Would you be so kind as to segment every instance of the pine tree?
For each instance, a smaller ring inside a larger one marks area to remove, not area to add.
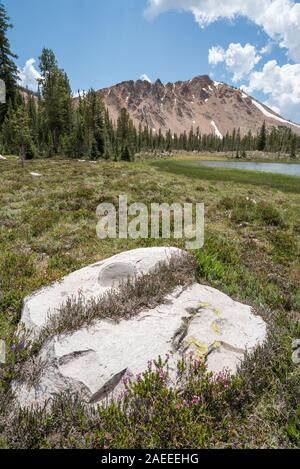
[[[0,126],[3,122],[5,117],[8,110],[8,106],[10,101],[14,103],[16,95],[18,92],[17,86],[18,78],[18,70],[16,65],[14,61],[17,57],[11,50],[9,41],[7,37],[7,32],[12,26],[9,21],[4,5],[0,2],[0,79],[4,81],[6,88],[6,104],[0,104]]]
[[[94,90],[90,90],[84,98],[83,101],[83,109],[85,124],[89,142],[89,156],[93,161],[104,156],[105,148],[104,150],[105,140],[104,131],[105,119],[105,109],[101,98]]]
[[[264,151],[266,147],[267,134],[266,129],[266,125],[265,121],[264,121],[259,134],[258,139],[257,150],[260,151]]]
[[[132,161],[134,157],[136,150],[136,145],[135,141],[136,137],[134,127],[127,110],[123,108],[117,121],[116,140],[117,149],[116,154],[117,158],[126,161]]]
[[[39,123],[38,112],[37,108],[36,99],[32,93],[29,93],[26,104],[26,106],[30,122],[30,126],[33,139],[36,145],[40,144],[39,143]]]
[[[73,118],[72,111],[73,112],[71,91],[68,78],[65,72],[59,68],[53,51],[47,49],[43,49],[40,59],[40,67],[42,78],[40,81],[41,95],[41,103],[43,114],[44,123],[47,133],[50,132],[53,143],[54,152],[58,154],[61,137],[71,132]]]
[[[290,148],[290,157],[294,159],[295,158],[296,158],[297,139],[297,137],[298,136],[294,135],[291,137]]]
[[[10,107],[7,115],[3,124],[4,132],[10,144],[10,148],[14,151],[13,152],[20,155],[20,160],[23,166],[26,159],[32,159],[36,155],[36,151],[33,140],[30,125],[30,119],[27,111],[25,105],[21,105],[14,109]]]
[[[115,133],[112,121],[111,121],[108,110],[106,108],[105,112],[104,123],[104,158],[108,160],[108,159],[112,159],[114,158],[115,148]]]
[[[168,152],[172,151],[172,143],[173,143],[171,130],[169,129],[166,135],[166,151],[168,151]]]

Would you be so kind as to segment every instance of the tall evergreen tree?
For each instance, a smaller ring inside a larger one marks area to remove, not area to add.
[[[59,68],[53,51],[44,48],[40,57],[40,67],[42,78],[40,81],[41,95],[42,96],[41,103],[43,114],[44,124],[48,132],[50,132],[53,143],[55,153],[59,152],[60,144],[65,135],[70,135],[72,124],[72,96],[69,81],[65,72]]]
[[[10,44],[7,35],[8,30],[13,27],[12,26],[9,21],[4,5],[0,2],[0,79],[4,81],[6,88],[6,104],[0,104],[0,126],[3,122],[6,114],[8,110],[9,101],[14,103],[16,96],[18,92],[17,88],[18,74],[18,70],[16,65],[14,61],[17,57],[11,50]]]
[[[297,141],[297,136],[295,135],[291,135],[290,142],[290,157],[292,158],[296,158]]]
[[[134,127],[127,110],[123,108],[120,113],[117,123],[116,136],[117,151],[116,152],[118,159],[126,161],[131,161],[134,157],[136,150],[136,136]]]
[[[84,98],[83,102],[84,116],[87,132],[89,144],[89,157],[94,160],[98,159],[103,157],[104,153],[104,142],[105,138],[104,133],[105,109],[102,100],[98,94],[92,89],[91,89]]]
[[[36,149],[34,145],[30,123],[30,119],[26,107],[24,103],[15,109],[10,104],[9,107],[8,112],[3,124],[3,132],[11,150],[16,154],[18,154],[23,165],[25,160],[34,158],[36,154]]]
[[[266,147],[267,134],[266,129],[266,125],[265,121],[264,121],[259,134],[258,138],[258,142],[257,147],[258,151],[264,151]]]

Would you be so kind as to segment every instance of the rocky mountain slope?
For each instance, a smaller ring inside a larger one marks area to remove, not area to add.
[[[112,118],[115,122],[121,109],[125,107],[128,111],[136,126],[140,124],[147,126],[157,133],[161,127],[164,133],[169,129],[174,133],[188,132],[193,125],[195,130],[198,126],[203,134],[216,133],[220,138],[227,133],[239,128],[243,136],[250,130],[255,133],[260,129],[264,120],[268,128],[277,127],[283,125],[289,127],[295,132],[300,134],[300,125],[287,121],[259,102],[240,90],[226,84],[213,81],[206,75],[197,77],[189,81],[181,81],[174,83],[169,83],[165,85],[159,80],[154,83],[140,80],[136,81],[127,81],[99,91]]]

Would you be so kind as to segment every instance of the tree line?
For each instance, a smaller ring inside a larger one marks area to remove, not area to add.
[[[41,77],[38,83],[38,92],[34,93],[21,89],[18,83],[18,69],[15,63],[17,57],[11,50],[6,32],[12,27],[7,16],[4,6],[0,3],[0,77],[6,84],[6,104],[0,104],[0,153],[20,154],[22,160],[40,157],[62,156],[69,158],[83,158],[95,160],[99,159],[132,161],[136,153],[152,151],[195,151],[236,152],[237,157],[245,156],[246,152],[255,150],[273,152],[287,153],[294,157],[300,148],[300,138],[287,127],[275,127],[268,132],[264,123],[258,135],[254,135],[250,132],[242,137],[239,129],[227,134],[221,139],[215,135],[203,135],[198,127],[178,135],[170,130],[164,134],[160,128],[157,132],[146,126],[135,127],[126,109],[122,109],[116,123],[112,122],[108,111],[98,93],[92,90],[78,96],[76,101],[73,97],[68,77],[64,70],[60,68],[54,53],[51,49],[44,48],[39,59]]]

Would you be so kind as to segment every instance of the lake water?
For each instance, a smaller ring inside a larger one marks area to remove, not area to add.
[[[296,164],[292,163],[290,164],[282,163],[248,162],[221,161],[220,161],[201,161],[200,164],[210,167],[218,167],[232,169],[252,170],[253,171],[266,172],[294,176],[300,176],[300,164]]]

